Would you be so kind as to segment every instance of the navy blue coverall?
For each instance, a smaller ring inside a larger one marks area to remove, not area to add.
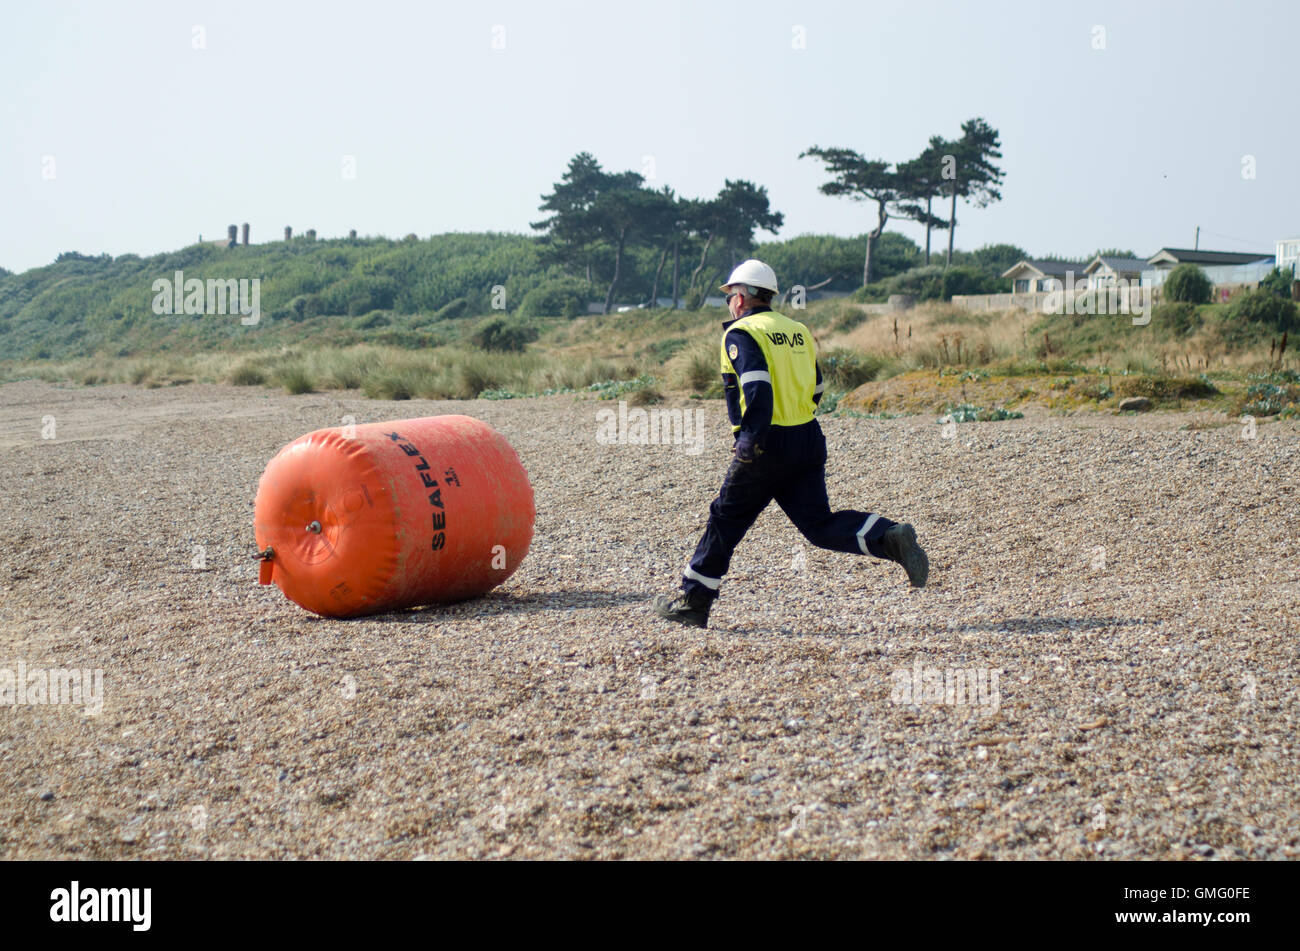
[[[736,547],[762,511],[774,499],[807,540],[817,547],[848,553],[887,557],[879,544],[880,537],[896,523],[873,513],[850,510],[831,512],[825,483],[826,441],[817,420],[794,426],[772,425],[773,385],[750,371],[769,371],[760,347],[743,328],[727,332],[724,345],[737,348],[731,364],[743,378],[746,411],[741,415],[738,377],[724,374],[724,389],[731,425],[739,424],[738,441],[747,436],[762,452],[748,463],[733,457],[716,500],[711,503],[708,524],[683,575],[682,591],[715,599]],[[819,403],[824,385],[819,363],[814,401]],[[745,314],[770,310],[768,306],[757,306]],[[723,324],[724,329],[736,322],[730,319]]]

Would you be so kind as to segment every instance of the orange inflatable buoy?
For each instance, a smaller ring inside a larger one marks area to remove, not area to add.
[[[525,557],[532,537],[535,513],[532,485],[512,446],[488,424],[460,414],[317,430],[290,442],[271,460],[260,480],[255,505],[255,534],[262,561],[259,583],[275,583],[288,598],[309,611],[329,617],[348,617],[425,604],[459,600],[480,595],[509,578]]]

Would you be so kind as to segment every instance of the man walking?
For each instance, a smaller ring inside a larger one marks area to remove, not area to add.
[[[825,387],[808,327],[773,311],[770,305],[778,289],[775,271],[763,262],[751,259],[739,264],[723,287],[731,318],[723,324],[721,364],[728,413],[735,436],[734,455],[695,552],[683,574],[680,596],[660,595],[654,601],[655,612],[668,620],[704,628],[736,545],[773,498],[810,543],[821,548],[894,560],[903,566],[913,587],[924,587],[928,576],[928,560],[910,524],[896,523],[876,514],[849,510],[831,512],[825,485],[826,442],[813,413]]]

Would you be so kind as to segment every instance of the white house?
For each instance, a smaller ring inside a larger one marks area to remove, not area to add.
[[[1277,242],[1275,258],[1276,267],[1285,273],[1289,273],[1294,279],[1300,279],[1300,238],[1282,239]]]
[[[1274,267],[1274,256],[1267,253],[1256,253],[1204,251],[1189,249],[1163,248],[1147,260],[1147,267],[1142,273],[1142,284],[1150,286],[1162,286],[1171,271],[1180,264],[1189,263],[1198,265],[1213,285],[1248,284],[1258,282],[1268,275]]]
[[[1083,275],[1085,266],[1082,262],[1062,261],[1048,261],[1036,259],[1028,259],[1020,261],[1000,276],[1012,280],[1012,293],[1027,293],[1052,291],[1054,287],[1065,284],[1067,273],[1073,273],[1075,283],[1081,285],[1085,279]]]
[[[1118,281],[1124,281],[1131,286],[1138,286],[1141,282],[1141,274],[1147,263],[1142,259],[1108,256],[1104,257],[1099,255],[1086,265],[1083,271],[1089,288],[1098,288],[1116,285]]]

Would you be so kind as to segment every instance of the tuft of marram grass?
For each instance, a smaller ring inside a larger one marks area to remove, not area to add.
[[[664,397],[661,391],[651,384],[634,389],[628,393],[627,398],[629,405],[638,407],[657,404],[663,401]]]
[[[264,371],[250,362],[244,362],[235,367],[231,372],[228,379],[231,384],[238,386],[256,386],[263,385],[266,381],[266,375]]]
[[[300,395],[315,392],[315,386],[312,378],[302,366],[292,365],[280,371],[279,382],[286,392],[292,395]]]
[[[713,345],[696,346],[689,352],[681,366],[681,379],[685,387],[698,394],[706,394],[718,380],[720,376],[719,358],[717,349]]]

